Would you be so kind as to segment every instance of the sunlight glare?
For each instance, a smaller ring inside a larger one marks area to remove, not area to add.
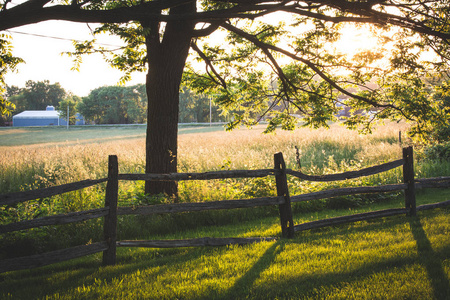
[[[352,57],[359,52],[378,48],[380,46],[378,41],[376,37],[372,34],[367,26],[362,27],[358,28],[354,26],[350,25],[345,25],[341,31],[342,34],[340,39],[335,43],[334,42],[334,47],[338,53],[346,55],[349,57]]]

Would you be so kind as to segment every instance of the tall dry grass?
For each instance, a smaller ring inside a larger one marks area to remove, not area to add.
[[[220,131],[179,135],[179,172],[201,172],[225,169],[250,169],[271,168],[273,164],[273,155],[278,152],[283,152],[288,168],[299,169],[296,151],[298,147],[302,171],[311,174],[333,173],[355,169],[400,158],[401,150],[398,144],[398,132],[405,129],[405,125],[392,123],[377,129],[372,135],[364,136],[335,124],[329,129],[312,130],[305,127],[292,132],[280,131],[269,135],[263,134],[263,125],[250,130],[246,129],[229,132]],[[96,142],[83,140],[81,134],[78,142],[62,142],[0,148],[0,194],[47,187],[87,179],[106,178],[108,155],[116,154],[119,159],[120,173],[144,173],[145,147],[143,138]],[[180,182],[180,200],[187,202],[241,198],[274,194],[275,189],[273,179],[257,179],[229,180],[202,182]],[[70,211],[80,209],[84,206],[95,207],[100,206],[102,201],[102,187],[80,191],[77,196],[63,195],[54,200],[63,205],[49,205],[47,210]],[[121,201],[125,204],[137,205],[150,201],[142,194],[143,186],[142,182],[134,183],[121,183]],[[296,194],[327,188],[325,184],[304,182],[291,178],[291,187]],[[397,182],[401,173],[394,173],[375,179],[384,182]],[[345,184],[356,185],[372,183],[360,180]]]
[[[330,130],[321,129],[315,130],[304,128],[292,132],[278,131],[273,135],[262,134],[263,128],[259,127],[252,130],[238,130],[230,132],[215,132],[179,135],[179,172],[201,172],[224,169],[246,169],[271,168],[273,164],[273,153],[283,152],[289,168],[298,169],[295,146],[299,148],[302,171],[311,173],[336,172],[345,169],[376,164],[401,157],[401,151],[397,141],[398,131],[403,129],[405,125],[392,124],[379,128],[372,136],[363,136],[334,124]],[[102,178],[106,176],[108,155],[115,154],[119,159],[120,172],[133,173],[140,173],[144,172],[145,154],[144,138],[86,144],[82,139],[77,143],[62,143],[22,146],[0,147],[0,193],[6,193],[46,187],[87,179]]]
[[[289,168],[296,168],[296,145],[300,150],[302,164],[306,166],[318,165],[322,166],[332,155],[336,161],[342,161],[361,160],[366,165],[374,164],[401,157],[401,151],[397,142],[399,130],[404,130],[405,124],[393,124],[381,127],[371,135],[360,135],[355,131],[350,131],[336,124],[329,129],[315,129],[303,128],[292,131],[278,131],[274,134],[261,134],[264,128],[258,127],[252,130],[241,130],[229,132],[215,132],[198,135],[187,135],[179,137],[180,145],[180,172],[187,171],[201,171],[217,169],[223,166],[225,162],[231,162],[230,167],[234,169],[251,168],[267,168],[272,167],[273,155],[278,152],[283,152]]]

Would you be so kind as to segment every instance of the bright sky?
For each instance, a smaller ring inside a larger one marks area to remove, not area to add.
[[[42,23],[14,28],[8,31],[13,38],[14,55],[23,58],[26,63],[20,64],[16,73],[11,73],[6,76],[6,84],[24,87],[27,80],[39,81],[48,80],[52,83],[59,82],[64,89],[80,96],[87,96],[92,89],[106,85],[116,85],[123,73],[110,67],[99,54],[85,56],[79,72],[70,70],[73,66],[72,58],[60,53],[73,50],[72,40],[84,40],[91,39],[90,30],[86,24],[58,21],[48,21]],[[128,84],[132,85],[145,82],[145,73],[136,73]],[[98,42],[114,46],[120,45],[120,41],[111,37],[105,37]],[[19,34],[15,32],[29,33],[34,35]],[[35,35],[49,36],[56,38],[41,37]]]

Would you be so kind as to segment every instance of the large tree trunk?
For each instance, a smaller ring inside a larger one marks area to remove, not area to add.
[[[183,71],[189,50],[193,30],[195,25],[191,22],[183,21],[173,21],[166,24],[162,41],[160,40],[158,24],[150,24],[150,33],[146,40],[148,55],[148,71],[146,84],[148,99],[148,120],[146,144],[146,173],[177,173],[177,146],[179,99],[179,90]],[[177,201],[177,182],[157,182],[147,181],[145,185],[145,193],[153,195],[163,193],[173,197]],[[195,11],[195,2],[176,7],[171,9],[170,14],[177,14],[177,12]]]

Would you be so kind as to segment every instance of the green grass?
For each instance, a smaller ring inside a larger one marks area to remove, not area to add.
[[[32,270],[3,273],[0,285],[0,299],[446,299],[450,292],[449,282],[450,272],[450,219],[448,209],[438,209],[433,211],[421,212],[414,218],[399,216],[297,233],[294,239],[259,243],[252,245],[204,248],[154,249],[130,248],[118,248],[118,265],[101,268],[101,256],[97,255]],[[206,234],[229,235],[251,231],[251,235],[260,236],[270,232],[272,227],[279,227],[275,217],[268,217],[240,224],[221,226],[211,226],[169,235],[165,238],[193,237]],[[329,211],[334,215],[342,213]]]
[[[106,142],[120,139],[120,140],[145,138],[146,129],[146,125],[106,125],[99,125],[95,126],[72,126],[68,129],[63,126],[35,127],[0,127],[0,146],[14,146],[38,144],[44,144],[63,143],[67,144],[82,143],[88,144],[96,142]],[[179,134],[201,133],[207,132],[224,131],[223,126],[213,125],[215,126],[180,126],[179,130]]]

